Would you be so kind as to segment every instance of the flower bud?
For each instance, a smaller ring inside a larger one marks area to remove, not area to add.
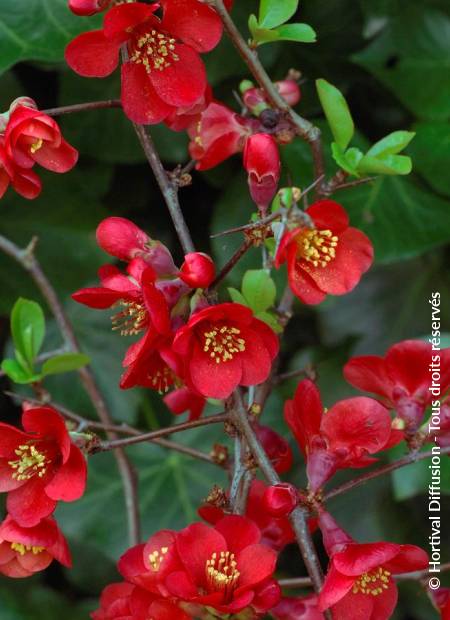
[[[259,116],[261,113],[263,111],[270,108],[265,98],[263,91],[260,89],[254,87],[248,89],[243,93],[242,97],[245,105],[251,113],[255,116]]]
[[[271,428],[260,424],[254,424],[254,430],[256,434],[271,462],[276,472],[281,475],[289,471],[292,466],[293,460],[292,451],[287,441]]]
[[[35,101],[29,97],[25,96],[23,96],[16,98],[10,105],[9,112],[11,113],[19,106],[24,106],[35,110],[39,109]]]
[[[276,193],[281,171],[281,164],[277,145],[273,137],[267,134],[260,133],[252,135],[247,139],[244,150],[244,167],[248,173],[248,180],[250,192],[253,200],[264,215],[270,203]]]
[[[212,259],[207,254],[199,252],[195,252],[186,254],[185,260],[180,270],[180,278],[192,288],[206,288],[213,282],[215,275],[215,267]]]
[[[330,556],[342,550],[345,546],[354,540],[342,529],[331,515],[326,510],[320,511],[318,523],[323,536],[323,543],[328,555]]]
[[[77,15],[82,16],[88,16],[93,15],[102,11],[106,9],[113,2],[110,0],[69,0],[69,7],[72,12]]]
[[[289,515],[298,503],[299,498],[298,493],[295,487],[288,483],[280,483],[267,488],[264,494],[263,502],[265,508],[269,514],[275,517],[285,517]]]
[[[280,81],[275,84],[279,93],[283,98],[290,106],[294,106],[300,101],[301,97],[301,91],[298,85],[294,80],[286,79],[287,80]]]

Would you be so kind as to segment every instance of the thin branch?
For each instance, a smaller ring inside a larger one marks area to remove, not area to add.
[[[299,369],[283,373],[280,374],[274,377],[273,381],[273,385],[278,385],[283,382],[294,378],[301,377],[310,378],[314,377],[315,372],[312,367],[307,367],[305,368]]]
[[[430,458],[435,454],[431,451],[416,453],[413,452],[398,460],[353,479],[347,482],[325,494],[324,501],[328,501],[328,500],[344,493],[364,484],[368,481],[396,470],[404,466],[418,462],[425,459]],[[450,446],[441,448],[440,453],[442,454],[450,454]]]
[[[108,441],[102,442],[94,447],[93,452],[99,452],[108,451],[113,449],[122,448],[140,443],[149,441],[175,433],[209,425],[228,421],[228,414],[220,414],[181,423],[147,433],[140,434],[136,436]]]
[[[76,353],[81,352],[71,324],[51,284],[44,273],[34,254],[37,238],[33,238],[27,248],[22,249],[4,237],[0,235],[0,249],[16,261],[29,273],[45,299],[55,318],[68,350]],[[136,477],[132,466],[126,454],[121,450],[116,450],[115,456],[122,479],[127,510],[130,543],[134,545],[140,541],[140,525],[138,505]],[[112,420],[104,400],[96,384],[94,377],[88,368],[82,367],[78,372],[83,385],[101,421],[106,425],[112,424]],[[115,433],[109,432],[111,439],[116,439]]]
[[[287,588],[306,588],[312,586],[312,580],[308,577],[304,577],[300,578],[290,578],[282,579],[278,580],[279,586]]]
[[[114,100],[109,100],[89,102],[59,107],[42,110],[41,112],[50,116],[57,116],[87,111],[112,108],[121,108],[122,104],[120,99],[116,99]]]
[[[240,226],[232,228],[210,236],[211,240],[217,238],[238,232],[243,232],[256,229],[265,227],[268,224],[285,214],[285,209],[279,209],[279,210],[266,217],[255,222],[253,222]]]
[[[207,291],[210,292],[217,288],[217,287],[223,280],[233,268],[242,257],[243,257],[253,244],[250,240],[246,239],[229,260],[224,266],[214,280]]]
[[[177,187],[169,179],[156,150],[152,140],[147,130],[142,125],[134,124],[134,127],[147,159],[152,169],[170,214],[180,242],[185,253],[195,252],[194,245],[188,228],[185,222],[181,209],[178,197]]]

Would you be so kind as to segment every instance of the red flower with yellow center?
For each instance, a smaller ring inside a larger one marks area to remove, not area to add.
[[[206,397],[227,398],[238,385],[255,385],[265,381],[269,375],[272,361],[278,352],[279,344],[275,332],[264,323],[254,317],[251,309],[236,303],[226,303],[206,308],[192,315],[188,323],[177,331],[172,349],[184,359],[184,377],[187,384]]]
[[[289,285],[294,294],[306,304],[317,304],[323,301],[327,294],[342,295],[352,290],[358,283],[363,273],[367,272],[373,261],[373,250],[370,240],[359,230],[349,226],[349,219],[343,208],[336,202],[329,200],[322,200],[313,204],[305,212],[311,221],[311,227],[301,226],[289,231],[283,236],[275,260],[276,268],[287,261]]]
[[[71,558],[66,540],[59,529],[55,520],[51,517],[44,518],[35,526],[28,528],[21,527],[8,515],[0,526],[0,573],[12,578],[21,578],[28,577],[39,571],[46,569],[51,563],[55,559],[67,567],[71,567]]]
[[[135,2],[115,6],[106,13],[102,30],[84,33],[75,38],[66,49],[66,60],[70,67],[79,74],[88,77],[105,77],[114,71],[119,62],[119,49],[125,45],[127,49],[128,60],[122,65],[122,105],[127,116],[136,123],[156,124],[175,112],[177,108],[191,106],[203,98],[207,84],[205,68],[199,54],[209,51],[218,44],[222,33],[221,20],[214,10],[198,0],[162,0],[160,4],[146,4]],[[154,14],[162,6],[162,19]]]
[[[25,432],[6,424],[0,424],[0,492],[8,492],[7,509],[12,518],[22,527],[32,527],[38,524],[40,520],[53,512],[58,500],[73,501],[80,498],[84,492],[86,481],[86,462],[80,450],[72,443],[63,419],[57,411],[49,407],[41,407],[27,410],[23,413],[22,422]]]

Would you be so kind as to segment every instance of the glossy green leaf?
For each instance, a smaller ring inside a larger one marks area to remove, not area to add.
[[[387,155],[376,157],[371,157],[367,155],[360,160],[357,167],[359,172],[363,174],[373,174],[396,175],[406,175],[410,173],[412,169],[412,162],[410,157],[401,155]]]
[[[274,304],[276,297],[276,286],[269,274],[266,270],[248,270],[244,276],[242,284],[242,293],[255,314],[265,311]]]
[[[6,359],[2,361],[1,367],[3,371],[14,383],[21,384],[27,384],[37,380],[39,377],[33,373],[28,369],[23,367],[18,360],[10,359]]]
[[[277,35],[277,40],[282,41],[292,41],[302,43],[312,43],[316,42],[317,38],[316,32],[314,30],[310,25],[303,23],[297,23],[293,24],[288,24],[281,26],[274,31]]]
[[[289,20],[295,13],[298,7],[299,0],[260,0],[259,17],[259,25],[261,28],[272,29],[277,27]]]
[[[65,373],[79,369],[88,364],[89,364],[90,360],[89,356],[79,353],[65,353],[51,358],[45,361],[41,369],[42,376]]]
[[[246,306],[249,304],[248,303],[246,299],[239,290],[236,289],[232,287],[230,287],[227,289],[231,299],[233,302],[241,304]]]
[[[367,151],[367,155],[374,157],[377,157],[396,154],[403,150],[411,141],[415,137],[415,132],[401,131],[395,131],[385,137],[376,143]]]
[[[256,318],[262,321],[272,328],[275,333],[282,333],[283,330],[277,317],[274,313],[268,312],[267,311],[256,314]]]
[[[39,304],[33,301],[19,298],[12,309],[11,316],[11,332],[15,347],[25,360],[31,370],[33,367],[34,361],[39,351],[45,336],[45,320],[43,312]]]
[[[331,147],[332,154],[333,158],[340,168],[341,168],[347,172],[351,175],[355,176],[359,176],[358,172],[355,166],[355,161],[357,158],[353,154],[353,160],[347,157],[348,150],[346,153],[336,142],[332,142]],[[361,155],[362,158],[362,152]]]
[[[322,78],[316,81],[316,86],[319,98],[326,117],[336,142],[340,148],[345,150],[352,138],[354,133],[354,123],[346,101],[342,93],[333,85]]]

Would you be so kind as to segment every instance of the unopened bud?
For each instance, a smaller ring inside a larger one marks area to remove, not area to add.
[[[263,500],[264,506],[268,513],[275,517],[287,517],[297,505],[299,500],[298,494],[296,488],[292,485],[288,483],[281,483],[268,487],[265,491]]]
[[[281,163],[277,145],[273,137],[267,134],[259,133],[251,136],[247,139],[244,150],[244,167],[248,174],[248,179],[249,187],[252,198],[262,213],[265,213],[276,192],[281,172]]]
[[[199,252],[194,252],[186,255],[185,260],[180,270],[180,278],[192,288],[206,288],[213,282],[215,275],[215,267],[212,259],[207,254]]]

